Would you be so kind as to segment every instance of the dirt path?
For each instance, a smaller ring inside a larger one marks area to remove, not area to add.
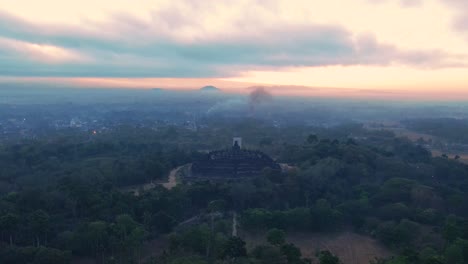
[[[176,168],[171,171],[168,178],[168,182],[162,183],[162,186],[169,190],[173,188],[177,185],[177,176],[179,172],[185,165],[184,165]]]
[[[180,174],[182,170],[186,168],[187,164],[178,167],[171,170],[169,174],[168,181],[166,182],[153,182],[137,185],[132,186],[121,189],[122,191],[127,192],[133,192],[136,196],[140,195],[140,191],[147,191],[152,189],[159,185],[161,185],[167,189],[169,190],[173,188],[177,185],[177,178]]]
[[[232,234],[233,235],[231,236],[236,237],[238,232],[237,231],[237,224],[238,226],[237,219],[237,214],[235,211],[233,214]]]

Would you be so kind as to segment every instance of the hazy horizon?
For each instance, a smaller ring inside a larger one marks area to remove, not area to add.
[[[26,0],[5,1],[0,7],[0,85],[10,83],[51,86],[81,87],[195,89],[207,85],[213,85],[230,92],[241,92],[249,86],[265,86],[278,95],[401,100],[468,100],[468,6],[464,1],[420,0],[398,0],[309,1],[298,1],[293,4],[284,0],[271,1],[249,0],[232,3],[228,1],[208,1],[201,4],[191,0],[172,1],[160,0],[150,3],[143,1],[66,1],[46,0],[39,3]]]

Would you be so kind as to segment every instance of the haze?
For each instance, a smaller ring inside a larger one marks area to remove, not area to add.
[[[202,4],[192,0],[172,1],[67,1],[45,0],[40,2],[24,0],[11,1],[3,0],[0,6],[0,82],[56,83],[59,77],[60,82],[74,86],[127,87],[197,88],[192,79],[204,79],[206,84],[229,80],[229,87],[240,89],[245,88],[245,83],[330,88],[328,96],[339,96],[342,90],[332,89],[350,89],[349,96],[362,96],[354,90],[397,92],[399,98],[408,96],[414,99],[458,99],[467,97],[468,73],[468,9],[464,1],[421,0],[407,1],[394,0],[312,1],[295,1],[293,5],[288,1],[206,1]],[[304,89],[290,93],[313,96],[315,92]],[[384,99],[387,95],[382,93],[378,96]],[[282,93],[289,93],[287,86]]]
[[[468,264],[468,0],[11,0],[0,0],[0,264]]]

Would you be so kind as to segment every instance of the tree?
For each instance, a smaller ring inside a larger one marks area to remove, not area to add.
[[[150,214],[149,212],[145,212],[144,217],[145,226],[149,231],[153,230],[157,232],[163,233],[167,233],[171,231],[173,227],[176,223],[176,220],[164,211],[160,211],[155,214]]]
[[[246,244],[241,238],[237,237],[230,237],[226,242],[223,247],[222,252],[222,256],[223,258],[234,259],[247,256]]]
[[[316,143],[318,142],[318,138],[317,135],[313,134],[309,135],[307,139],[307,143],[312,144]]]
[[[146,234],[145,230],[140,226],[136,226],[132,231],[130,234],[128,244],[133,250],[136,255],[137,255],[138,263],[141,263],[141,248],[143,244]]]
[[[320,264],[339,264],[341,263],[338,257],[334,255],[329,251],[328,250],[326,251],[321,251],[317,254]]]
[[[11,214],[10,213],[0,217],[0,232],[8,234],[10,246],[14,243],[13,239],[15,232],[16,232],[19,221],[19,219],[17,215]]]
[[[211,234],[209,227],[205,225],[193,227],[177,235],[171,236],[171,250],[175,251],[179,249],[184,249],[185,251],[192,252],[202,255],[206,255],[208,248],[210,240]]]
[[[456,216],[452,215],[449,215],[446,220],[445,223],[443,230],[443,236],[448,244],[449,243],[450,243],[456,240],[456,239],[460,233],[457,223]]]
[[[463,252],[464,254],[462,247],[457,244],[453,244],[449,246],[448,246],[445,251],[444,253],[446,261],[446,263],[455,264],[460,264],[465,263],[464,261]]]
[[[40,245],[40,238],[42,235],[46,236],[49,229],[49,224],[50,218],[48,214],[45,211],[41,210],[36,210],[30,215],[29,219],[29,223],[31,230],[35,237],[36,241],[36,246],[39,247]],[[45,237],[45,242],[46,244],[47,240]]]
[[[325,199],[318,199],[315,204],[310,210],[311,214],[311,226],[315,231],[319,231],[323,232],[324,231],[331,230],[337,227],[341,220],[341,216],[339,212],[333,209],[329,202]]]
[[[201,257],[197,256],[192,256],[188,257],[173,257],[168,260],[163,262],[164,263],[171,264],[208,264],[208,262]],[[151,262],[146,261],[145,263],[148,264],[152,264],[163,263],[161,262],[157,261]]]
[[[219,212],[224,210],[226,206],[226,201],[224,200],[212,200],[208,205],[208,210],[213,213],[214,212]]]
[[[456,239],[458,240],[454,243],[461,248],[463,253],[463,257],[466,263],[468,260],[468,240],[458,239]]]
[[[264,264],[287,264],[287,260],[285,256],[280,250],[278,247],[268,246],[259,246],[255,248],[254,248],[252,252],[252,255],[259,261],[257,261],[253,263]]]
[[[404,203],[396,203],[392,204],[388,204],[379,208],[379,215],[383,218],[385,219],[398,221],[410,215],[411,211]]]
[[[137,224],[130,215],[126,214],[124,214],[116,217],[116,227],[119,234],[122,239],[125,240],[132,231],[137,225]]]
[[[281,252],[285,255],[287,260],[289,264],[297,264],[302,263],[301,258],[302,254],[299,248],[294,245],[295,244],[290,243],[289,244],[285,244],[281,246]]]
[[[268,179],[270,181],[274,183],[280,183],[284,180],[284,176],[281,172],[281,171],[271,169],[270,167],[267,167],[262,170],[262,175]]]
[[[412,241],[416,239],[416,238],[419,234],[420,230],[420,226],[419,224],[406,219],[404,219],[396,226],[395,231],[399,239],[399,243],[403,244],[410,245]]]
[[[87,225],[87,237],[89,240],[88,242],[92,243],[96,259],[99,255],[101,257],[101,261],[103,261],[104,257],[104,253],[107,242],[107,239],[109,235],[107,231],[107,227],[108,228],[106,223],[101,221],[96,221],[98,222],[93,222]]]
[[[267,233],[267,241],[271,244],[275,246],[280,246],[284,244],[285,242],[285,232],[282,230],[274,228],[274,229],[269,230]]]
[[[436,250],[430,247],[425,247],[427,248],[422,249],[419,255],[420,257],[421,262],[425,264],[440,264],[444,263],[439,259],[441,258]]]
[[[234,203],[234,207],[237,209],[244,209],[249,203],[249,202],[254,196],[257,192],[256,187],[250,182],[237,182],[239,183],[235,183],[230,186],[229,195]]]
[[[35,256],[34,263],[41,264],[66,264],[70,263],[71,256],[70,252],[63,252],[59,250],[50,248],[40,247],[37,252]]]
[[[268,137],[264,137],[266,138],[262,138],[259,143],[260,146],[271,146],[273,143],[273,139]]]
[[[115,225],[114,226],[114,231],[117,235],[120,246],[120,250],[126,253],[132,253],[137,255],[140,260],[140,249],[146,234],[146,231],[136,222],[133,219],[130,215],[124,214],[117,216]]]
[[[419,137],[416,142],[418,145],[422,145],[426,144],[426,142],[423,137]]]

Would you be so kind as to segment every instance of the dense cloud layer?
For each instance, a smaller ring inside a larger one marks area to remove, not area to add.
[[[209,12],[215,12],[220,8],[225,8],[227,4],[220,0],[209,8],[196,1],[186,1],[150,12],[150,19],[144,19],[124,13],[114,14],[110,20],[98,22],[89,21],[81,25],[42,24],[30,22],[5,12],[0,12],[0,75],[19,76],[69,76],[154,77],[224,77],[237,76],[248,70],[274,70],[293,67],[311,67],[341,65],[381,65],[400,64],[418,67],[438,68],[443,67],[465,67],[466,57],[462,54],[453,54],[440,50],[411,50],[399,48],[391,43],[383,43],[371,34],[358,35],[340,25],[330,24],[315,24],[285,23],[279,20],[277,24],[266,23],[265,17],[275,17],[275,1],[257,0],[252,10],[246,7],[242,16],[234,16],[226,21],[204,21]],[[418,1],[405,0],[402,4],[414,6]],[[462,18],[458,24],[462,30],[466,24]],[[454,5],[466,5],[461,1],[451,0]]]

